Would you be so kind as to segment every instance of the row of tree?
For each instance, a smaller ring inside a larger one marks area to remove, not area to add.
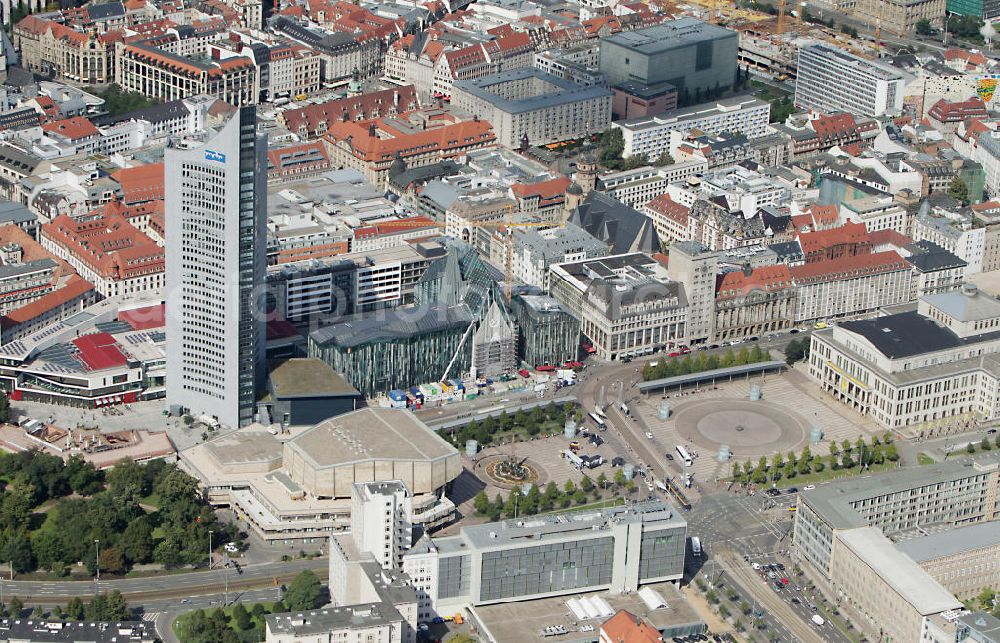
[[[790,366],[796,362],[808,359],[810,353],[811,341],[808,337],[801,339],[792,339],[786,346],[784,350],[786,358],[786,363]]]
[[[681,358],[670,358],[665,356],[656,361],[656,366],[651,366],[648,361],[641,372],[645,381],[703,372],[721,368],[758,363],[772,360],[769,351],[761,349],[759,345],[755,344],[750,348],[744,346],[737,352],[731,348],[721,355],[715,354],[707,354],[700,352],[694,355],[688,354]]]
[[[874,435],[868,444],[859,436],[853,444],[847,439],[839,445],[835,442],[830,443],[828,457],[813,453],[808,446],[800,453],[789,452],[787,456],[780,453],[773,454],[770,463],[763,455],[755,465],[749,461],[732,463],[731,479],[738,484],[777,482],[782,479],[790,480],[800,475],[823,472],[827,467],[837,470],[865,469],[871,466],[898,461],[899,456],[890,434],[886,433],[881,439]]]
[[[560,430],[566,419],[581,416],[576,404],[568,402],[560,406],[553,402],[545,407],[538,406],[527,412],[520,410],[512,415],[503,411],[496,420],[489,416],[480,422],[475,420],[453,431],[454,441],[459,444],[464,444],[466,440],[475,439],[481,446],[500,441],[506,435],[514,431],[522,431],[530,436],[537,436],[548,425],[555,430]]]
[[[987,452],[992,450],[994,444],[991,444],[989,437],[984,437],[978,444],[971,442],[965,446],[964,451],[968,454],[973,454],[977,452],[977,450]],[[998,435],[995,441],[996,448],[1000,449],[1000,435]]]
[[[130,609],[123,595],[117,589],[110,593],[103,593],[99,594],[86,603],[80,597],[75,597],[70,600],[65,609],[57,605],[52,608],[48,616],[49,620],[58,621],[123,621],[130,620],[132,616]],[[0,612],[4,617],[21,618],[25,610],[24,604],[18,597],[13,596],[7,605],[0,605]],[[32,616],[40,619],[45,618],[44,610],[39,606],[33,610]]]
[[[317,608],[324,602],[323,588],[316,574],[310,570],[304,570],[295,577],[288,587],[282,599],[269,605],[258,603],[252,605],[249,610],[242,604],[238,603],[231,608],[228,614],[221,608],[217,608],[208,613],[200,608],[179,617],[176,623],[176,631],[179,639],[187,643],[240,643],[244,641],[256,641],[265,640],[264,617],[268,614],[305,611]]]
[[[589,477],[584,476],[579,485],[568,479],[561,489],[553,482],[549,481],[544,490],[533,484],[525,495],[520,489],[511,489],[506,499],[498,493],[492,502],[484,491],[480,491],[474,499],[474,507],[478,515],[487,517],[491,521],[496,521],[503,517],[512,518],[516,515],[531,515],[548,512],[560,508],[566,509],[574,505],[584,505],[590,500],[600,498],[602,491],[613,487],[631,493],[637,488],[634,481],[626,479],[622,469],[618,467],[611,482],[602,472],[593,482]]]
[[[64,463],[61,458],[33,451],[0,456],[0,479],[7,481],[0,492],[0,557],[12,563],[15,572],[23,573],[42,568],[61,574],[69,573],[78,562],[82,562],[91,576],[96,572],[98,548],[100,552],[100,568],[103,573],[120,574],[137,564],[156,563],[169,567],[207,562],[208,530],[214,531],[216,545],[238,539],[239,534],[235,527],[219,523],[212,508],[199,493],[196,480],[173,465],[159,460],[141,466],[125,459],[105,474],[76,456]],[[141,505],[153,497],[156,507]],[[46,503],[44,514],[38,511]]]

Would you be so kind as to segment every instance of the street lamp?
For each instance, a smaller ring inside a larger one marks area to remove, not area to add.
[[[100,573],[99,550],[99,539],[95,539],[94,542],[95,543],[96,555],[95,563],[96,569],[96,584],[99,584],[100,578]]]
[[[208,552],[208,568],[211,569],[212,567],[212,540],[213,530],[208,530],[208,539],[209,543]]]

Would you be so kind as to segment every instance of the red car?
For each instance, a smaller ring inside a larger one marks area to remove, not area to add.
[[[596,349],[589,343],[583,343],[582,346],[585,352],[589,353],[587,354],[592,354],[596,352]]]
[[[673,358],[681,356],[682,353],[680,352],[674,351],[676,352],[670,352],[667,356]]]
[[[578,368],[582,368],[583,364],[581,362],[575,361],[566,361],[565,363],[565,367],[574,369]]]
[[[528,370],[524,369],[520,369],[519,371],[518,369],[518,374],[524,378],[530,378],[530,374]]]
[[[691,353],[691,349],[689,347],[685,346],[681,347],[679,352],[683,355],[685,355]]]
[[[781,583],[785,586],[788,586],[790,582],[788,578],[784,577],[780,579]]]
[[[536,367],[536,371],[543,372],[553,372],[557,370],[555,366],[551,365],[540,365]]]

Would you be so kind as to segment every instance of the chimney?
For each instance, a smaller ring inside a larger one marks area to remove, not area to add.
[[[369,137],[376,137],[376,127],[375,123],[371,123],[369,127]]]

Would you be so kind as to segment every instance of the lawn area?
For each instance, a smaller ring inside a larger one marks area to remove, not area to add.
[[[936,461],[928,455],[926,453],[920,452],[917,457],[917,463],[922,466],[925,465],[934,464]]]
[[[827,482],[832,480],[859,476],[880,473],[898,468],[898,463],[887,461],[882,464],[873,464],[863,470],[856,466],[850,469],[833,469],[827,466],[822,472],[797,475],[793,478],[782,478],[779,482],[779,486],[798,486]]]
[[[563,509],[564,508],[557,509],[547,513],[551,514],[564,513],[583,510],[594,509],[600,509],[622,505],[625,503],[625,499],[621,497],[612,498],[585,504],[573,506]]]
[[[790,93],[759,81],[751,81],[751,84],[758,98],[767,101],[783,98],[790,95]]]

